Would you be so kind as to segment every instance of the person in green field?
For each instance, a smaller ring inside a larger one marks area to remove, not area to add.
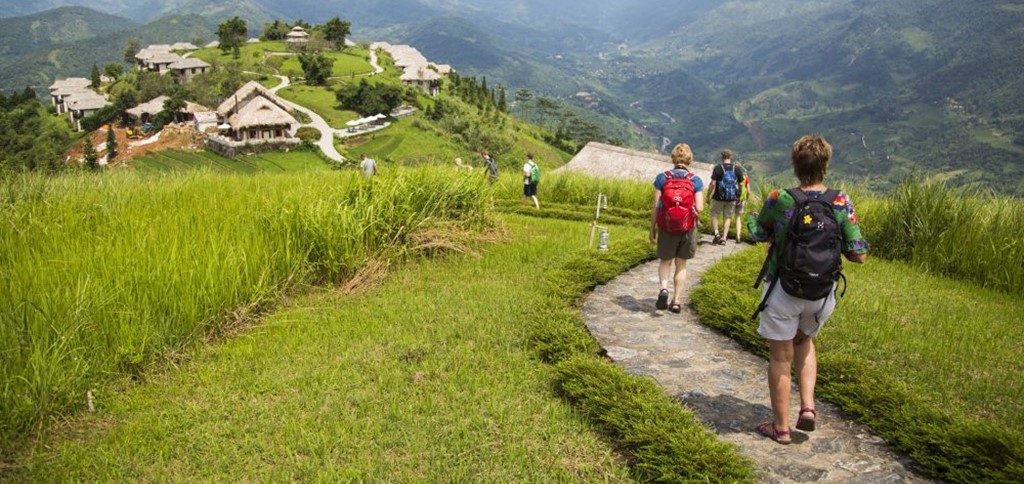
[[[849,196],[841,191],[828,189],[824,183],[832,154],[832,147],[821,136],[804,136],[794,143],[791,155],[792,166],[799,183],[797,188],[774,191],[764,203],[762,210],[748,217],[748,228],[754,242],[770,241],[769,255],[762,271],[766,285],[758,311],[760,315],[759,334],[768,340],[770,354],[768,380],[773,419],[758,426],[757,431],[779,443],[791,443],[790,415],[791,368],[795,362],[801,404],[796,425],[798,430],[813,431],[816,426],[814,395],[817,372],[816,350],[813,339],[834,310],[843,256],[851,262],[864,263],[870,246],[861,234],[855,209]]]
[[[376,161],[369,157],[365,153],[360,155],[361,160],[360,167],[365,177],[369,178],[378,173]]]
[[[540,177],[539,167],[534,160],[532,154],[527,154],[527,161],[523,167],[523,172],[524,186],[523,191],[524,197],[523,201],[525,203],[532,199],[534,207],[539,210],[539,202],[537,196],[537,189]]]

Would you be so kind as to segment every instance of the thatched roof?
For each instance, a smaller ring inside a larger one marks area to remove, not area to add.
[[[256,97],[249,102],[234,115],[228,118],[228,122],[235,130],[242,130],[252,128],[274,126],[290,126],[299,122],[286,111],[270,100],[262,97]]]
[[[255,98],[259,97],[266,98],[286,112],[290,113],[292,110],[288,103],[267,89],[256,81],[250,81],[239,89],[225,100],[217,109],[218,113],[225,118],[244,108],[246,104]]]
[[[172,64],[179,61],[183,60],[183,58],[174,53],[166,52],[159,52],[154,54],[146,60],[151,64]]]
[[[557,170],[578,172],[594,176],[608,178],[629,179],[652,182],[658,174],[672,168],[671,158],[667,155],[633,150],[595,142],[591,142],[586,145],[569,163]],[[694,161],[690,167],[691,171],[702,178],[705,183],[709,183],[711,172],[715,165]]]
[[[141,118],[144,114],[148,114],[154,116],[163,111],[164,104],[170,97],[163,95],[141,104],[133,108],[126,110],[126,113],[135,118]],[[200,112],[209,111],[209,108],[198,104],[186,101],[185,106],[180,112],[184,112],[192,114]]]
[[[184,58],[173,63],[169,65],[169,68],[175,70],[198,68],[208,68],[212,66],[208,63],[198,58],[193,58]]]
[[[80,94],[75,94],[69,99],[67,101],[68,108],[72,110],[97,110],[111,104],[105,96],[93,93],[84,93]]]
[[[171,49],[171,46],[167,44],[157,44],[153,45],[150,45],[138,52],[134,57],[139,60],[146,61],[158,54],[162,54],[169,53]]]
[[[204,48],[215,48],[219,47],[220,43],[219,41],[215,40],[204,45]]]
[[[77,88],[85,89],[91,85],[91,80],[86,78],[73,77],[64,79],[56,80],[49,88],[50,91],[55,91],[60,89]]]
[[[170,50],[182,50],[191,51],[198,50],[198,47],[191,43],[187,42],[178,42],[170,45]]]
[[[305,31],[301,26],[295,26],[286,36],[287,40],[296,41],[301,41],[308,40],[310,34]]]
[[[56,96],[69,97],[77,95],[99,95],[94,91],[93,91],[88,87],[68,86],[66,87],[62,87],[51,91],[51,96]]]
[[[442,76],[437,72],[428,68],[422,67],[418,69],[407,68],[399,79],[402,81],[428,81],[439,80]]]

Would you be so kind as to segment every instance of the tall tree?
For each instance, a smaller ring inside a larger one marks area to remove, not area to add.
[[[124,62],[128,64],[135,64],[135,55],[141,50],[140,41],[135,38],[130,38],[126,40],[125,49],[123,55]]]
[[[497,105],[498,109],[502,112],[508,112],[507,94],[504,85],[499,84],[497,88]]]
[[[351,21],[342,21],[339,17],[335,16],[322,27],[324,38],[333,45],[336,50],[344,50],[346,37],[350,34],[351,25]]]
[[[104,74],[109,77],[115,79],[119,78],[123,74],[124,70],[123,65],[118,63],[113,62],[105,65],[104,70]]]
[[[100,72],[98,66],[94,63],[92,67],[91,76],[91,88],[99,88],[101,84]]]
[[[118,146],[115,131],[112,124],[108,128],[106,140],[107,158],[108,163],[112,161],[117,156],[118,152]]]
[[[528,121],[528,102],[532,99],[533,95],[527,88],[522,88],[517,90],[515,94],[515,99],[517,104],[520,107],[523,119]]]
[[[89,135],[86,135],[83,148],[83,158],[85,166],[89,169],[94,171],[99,169],[98,155]]]
[[[248,37],[248,32],[247,25],[245,20],[236,16],[231,19],[224,22],[218,25],[217,35],[221,50],[224,52],[232,51],[235,58],[240,57],[240,48],[246,41]]]
[[[277,40],[284,40],[291,28],[284,22],[277,18],[273,23],[265,23],[263,31],[263,39],[272,41]]]
[[[331,73],[333,68],[333,60],[321,52],[312,52],[308,53],[303,53],[299,55],[298,59],[304,74],[307,84],[312,85],[324,85]]]

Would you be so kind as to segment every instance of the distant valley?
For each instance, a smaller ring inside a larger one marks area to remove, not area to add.
[[[0,46],[0,80],[11,89],[43,83],[50,78],[90,67],[99,54],[68,55],[67,45],[83,46],[117,60],[125,38],[136,37],[150,43],[213,37],[217,22],[233,15],[244,16],[255,27],[272,18],[322,20],[338,13],[354,21],[356,39],[399,41],[417,45],[429,58],[453,65],[467,75],[486,75],[493,86],[500,82],[512,92],[524,87],[533,93],[531,109],[521,111],[537,122],[545,121],[539,99],[553,100],[563,111],[597,125],[602,139],[653,150],[681,140],[691,143],[701,158],[708,159],[721,148],[732,147],[751,168],[762,174],[785,172],[787,145],[800,134],[819,131],[836,145],[836,174],[883,190],[903,179],[931,175],[961,185],[1024,194],[1024,38],[1024,5],[1003,0],[983,0],[967,3],[948,0],[760,0],[738,1],[684,0],[569,0],[553,4],[536,0],[386,0],[379,2],[336,0],[281,2],[270,1],[153,0],[136,3],[98,0],[88,6],[123,17],[120,23],[95,14],[82,24],[35,44],[7,36]],[[0,5],[7,15],[76,2],[3,0]],[[169,11],[180,17],[160,20]]]

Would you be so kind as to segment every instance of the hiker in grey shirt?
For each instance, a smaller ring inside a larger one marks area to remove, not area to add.
[[[377,173],[377,166],[375,160],[368,158],[365,153],[361,155],[361,160],[360,167],[363,171],[365,177],[371,177]]]

